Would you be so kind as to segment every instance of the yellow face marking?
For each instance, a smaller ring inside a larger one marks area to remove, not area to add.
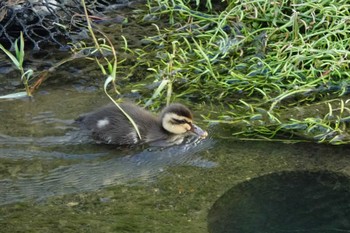
[[[192,128],[191,123],[192,125],[192,119],[188,118],[187,117],[178,115],[174,113],[166,113],[163,118],[162,120],[162,124],[163,128],[167,130],[169,132],[175,134],[183,134],[191,130]]]

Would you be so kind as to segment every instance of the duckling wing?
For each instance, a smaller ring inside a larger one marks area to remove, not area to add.
[[[137,144],[143,142],[151,128],[155,128],[158,123],[154,116],[140,107],[127,103],[119,104],[123,109],[135,122],[141,134],[141,140],[139,137],[135,129],[125,115],[121,112],[117,106],[113,105],[109,105],[91,113],[81,116],[77,120],[83,128],[90,130],[92,138],[99,143],[123,145]]]

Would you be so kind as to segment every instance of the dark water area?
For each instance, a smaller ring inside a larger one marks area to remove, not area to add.
[[[114,232],[258,232],[263,228],[267,232],[314,232],[317,228],[325,232],[349,231],[349,201],[350,146],[330,146],[308,143],[290,144],[256,141],[236,141],[229,137],[227,125],[208,125],[199,119],[200,109],[193,108],[198,124],[209,131],[209,137],[202,141],[163,149],[155,148],[117,148],[94,144],[80,132],[73,122],[77,116],[109,102],[101,91],[89,92],[66,88],[37,93],[34,100],[13,100],[0,102],[0,224],[1,232],[78,232]],[[314,213],[329,213],[319,217]],[[216,226],[226,226],[223,230]],[[278,222],[285,225],[279,227]],[[311,228],[307,223],[314,224]]]
[[[239,232],[243,233],[248,232],[324,232],[348,232],[350,228],[350,181],[348,176],[326,171],[290,171],[267,174],[241,183],[235,186],[228,191],[220,198],[216,202],[210,210],[208,216],[208,224],[209,232],[213,232],[217,233],[222,232]]]

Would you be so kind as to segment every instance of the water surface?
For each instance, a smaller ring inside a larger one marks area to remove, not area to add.
[[[93,144],[81,135],[72,122],[79,114],[87,112],[108,102],[107,98],[100,92],[88,92],[65,88],[53,90],[38,94],[33,101],[21,100],[0,102],[0,117],[2,121],[0,128],[0,224],[1,232],[77,232],[85,232],[208,232],[208,212],[220,197],[242,182],[276,172],[303,171],[336,172],[347,177],[350,173],[350,148],[346,146],[335,147],[306,143],[292,144],[252,141],[242,142],[231,139],[226,126],[215,125],[208,127],[210,137],[200,142],[161,150],[152,148],[116,148]],[[198,109],[195,108],[195,115],[199,115]],[[206,126],[199,119],[199,125]]]

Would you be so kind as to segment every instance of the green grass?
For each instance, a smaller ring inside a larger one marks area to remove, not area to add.
[[[158,81],[160,85],[156,92],[159,99],[165,98],[169,101],[190,96],[197,101],[207,101],[213,104],[223,104],[225,110],[207,117],[208,121],[240,126],[241,130],[232,134],[240,139],[253,138],[262,138],[266,140],[280,137],[290,139],[292,135],[323,143],[342,144],[349,143],[348,129],[349,109],[346,97],[349,89],[349,47],[350,43],[349,4],[345,1],[326,0],[322,1],[289,1],[269,2],[264,0],[244,1],[228,1],[220,3],[223,9],[215,11],[211,2],[202,7],[198,6],[199,2],[173,1],[159,0],[148,4],[149,10],[143,20],[152,19],[159,34],[144,39],[148,44],[137,51],[139,59],[137,65],[146,67],[151,71],[146,79],[153,81]],[[297,118],[289,114],[291,110],[297,111],[298,107],[309,110]],[[153,19],[168,19],[169,26],[161,28]]]

